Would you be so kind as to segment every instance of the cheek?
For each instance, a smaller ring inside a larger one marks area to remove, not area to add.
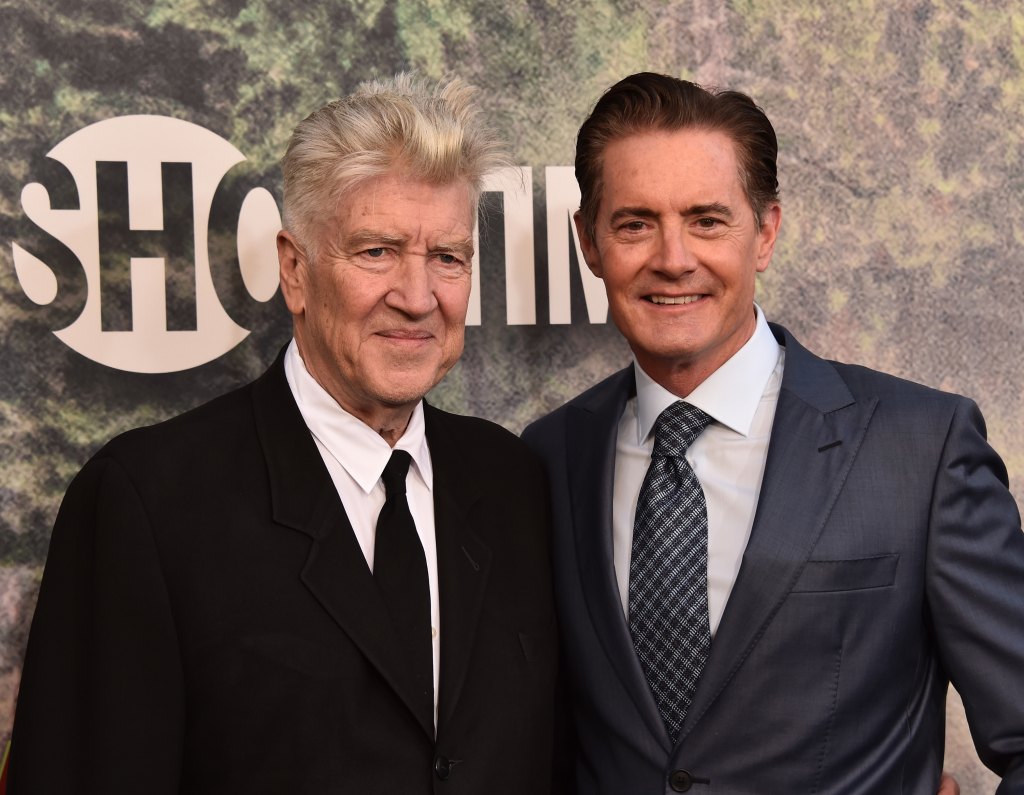
[[[333,334],[337,329],[337,320],[338,306],[325,297],[318,302],[318,311],[317,326],[327,334]]]
[[[436,289],[435,294],[446,327],[451,329],[460,328],[464,326],[467,313],[471,287],[471,283],[468,275],[464,282],[446,284]]]
[[[605,278],[605,288],[609,303],[609,310],[612,315],[618,317],[628,317],[643,310],[643,305],[639,302],[629,281]]]
[[[464,318],[458,319],[449,316],[445,319],[442,345],[443,355],[456,357],[461,354],[464,346],[465,328]]]
[[[617,252],[615,256],[610,256],[605,258],[602,278],[609,292],[620,293],[626,291],[643,270],[642,262],[646,259],[640,247],[634,247],[626,252]]]

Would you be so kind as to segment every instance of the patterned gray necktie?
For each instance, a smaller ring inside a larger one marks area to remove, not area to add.
[[[712,419],[703,411],[679,400],[661,412],[654,426],[655,440],[652,459],[639,494],[633,533],[628,605],[629,625],[635,648],[670,737],[676,742],[710,649],[707,579],[708,522],[704,491],[683,454]]]

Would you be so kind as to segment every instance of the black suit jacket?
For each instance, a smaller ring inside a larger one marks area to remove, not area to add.
[[[175,419],[122,435],[102,449],[72,482],[57,518],[27,652],[12,744],[10,793],[27,793],[429,793],[543,793],[550,788],[556,637],[551,591],[544,477],[532,456],[515,437],[491,423],[425,407],[426,435],[433,463],[442,638],[437,737],[414,716],[411,678],[376,587],[329,475],[290,393],[280,358],[260,380]]]
[[[579,748],[575,765],[581,792],[587,795],[649,795],[686,791],[700,795],[759,795],[793,793],[934,795],[942,766],[945,694],[950,678],[961,693],[981,760],[1004,778],[999,794],[1024,793],[1024,536],[1002,463],[985,441],[982,418],[973,402],[859,367],[824,361],[807,351],[781,327],[772,328],[786,352],[785,367],[755,518],[743,560],[677,743],[670,742],[632,645],[615,578],[612,556],[612,507],[616,434],[625,403],[635,391],[632,367],[616,374],[528,428],[523,437],[547,460],[553,494],[555,587]]]

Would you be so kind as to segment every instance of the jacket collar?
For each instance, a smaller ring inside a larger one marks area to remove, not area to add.
[[[293,399],[285,377],[282,352],[265,374],[254,383],[252,397],[257,429],[266,462],[274,522],[310,537],[311,545],[306,564],[298,576],[330,616],[378,670],[420,722],[425,732],[433,739],[435,726],[423,722],[411,673],[397,635],[391,627],[385,607],[325,465]],[[434,471],[435,520],[442,631],[438,728],[451,716],[468,670],[492,554],[473,527],[484,519],[474,510],[481,496],[450,416],[428,405],[425,409],[426,434]]]
[[[807,351],[783,327],[772,324],[772,331],[787,353],[782,384],[767,455],[766,466],[751,534],[739,572],[710,651],[710,655],[680,736],[680,743],[692,731],[741,667],[794,586],[828,520],[860,448],[878,399],[857,401],[833,365]]]

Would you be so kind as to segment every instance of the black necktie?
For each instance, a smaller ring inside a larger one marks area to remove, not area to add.
[[[693,696],[710,647],[707,581],[707,514],[704,491],[683,454],[712,419],[703,411],[679,400],[660,414],[655,425],[655,441],[651,462],[640,491],[633,534],[628,603],[629,625],[637,653],[671,740],[675,743]]]
[[[411,460],[410,453],[395,449],[381,476],[385,486],[386,500],[377,519],[374,558],[374,576],[411,664],[418,691],[422,696],[421,715],[432,726],[434,709],[433,688],[433,651],[431,633],[431,608],[426,559],[406,498],[406,477]]]

